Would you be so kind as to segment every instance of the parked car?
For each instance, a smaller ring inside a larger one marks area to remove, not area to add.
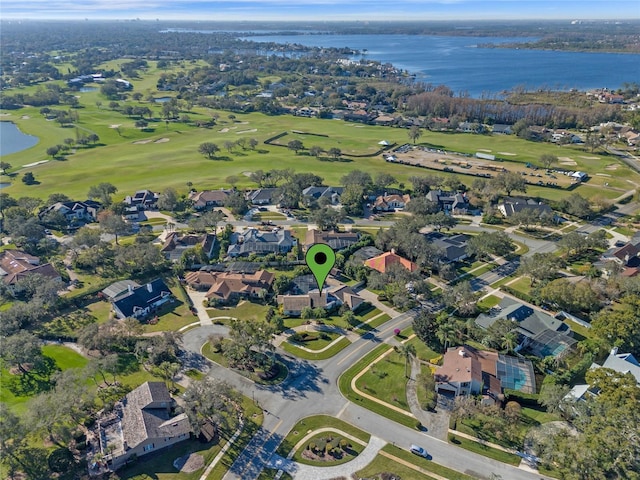
[[[430,457],[426,450],[422,447],[412,444],[410,447],[411,454],[412,453],[422,457],[426,458]]]

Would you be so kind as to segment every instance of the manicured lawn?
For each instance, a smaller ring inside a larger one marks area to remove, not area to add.
[[[380,399],[385,402],[403,409],[409,411],[409,409],[406,398],[406,387],[407,379],[405,375],[405,359],[398,353],[392,352],[370,368],[365,374],[358,379],[356,385],[361,391]]]
[[[327,466],[343,464],[352,460],[360,454],[365,447],[363,445],[344,437],[336,430],[331,432],[323,432],[316,435],[309,439],[294,455],[293,460],[303,464],[319,466]],[[316,452],[320,451],[324,453],[327,449],[332,449],[336,448],[342,451],[342,458],[337,458],[334,460],[325,461],[308,459],[303,456],[304,449],[310,449],[313,445]],[[348,447],[343,449],[339,446],[342,440],[347,441]]]
[[[436,359],[442,356],[442,354],[436,352],[429,347],[421,340],[417,337],[413,338],[406,343],[412,345],[416,348],[416,355],[418,359],[432,362]]]
[[[333,428],[347,433],[367,443],[370,438],[369,434],[348,423],[331,416],[323,415],[317,415],[304,418],[297,422],[280,445],[277,450],[280,455],[286,457],[296,444],[309,433],[321,428]]]
[[[42,347],[43,354],[53,359],[60,370],[65,370],[71,368],[83,368],[88,363],[87,359],[72,349],[63,345],[57,345],[49,344]]]
[[[289,336],[287,342],[295,346],[301,346],[314,351],[320,350],[341,336],[337,333],[310,330],[310,331],[299,332],[296,336],[302,338],[302,341],[294,341],[293,336]]]
[[[490,309],[490,308],[499,304],[501,300],[500,298],[494,295],[490,295],[486,297],[477,302],[477,306],[484,311],[486,311]]]
[[[528,407],[522,407],[521,414],[527,417],[533,421],[541,424],[553,421],[561,420],[558,415],[549,413],[545,410],[541,409],[535,409]]]
[[[513,289],[525,294],[526,295],[530,295],[531,289],[531,279],[527,277],[522,277],[511,283],[508,286]]]
[[[269,307],[261,304],[248,301],[242,301],[236,307],[212,308],[208,308],[207,312],[210,318],[223,317],[232,317],[241,319],[260,320],[264,320]],[[224,323],[225,319],[219,319]]]
[[[187,304],[176,299],[173,303],[166,304],[161,309],[158,316],[158,322],[155,324],[144,324],[144,328],[145,332],[176,331],[182,327],[198,321],[198,317],[191,312]]]
[[[571,330],[585,338],[590,338],[592,334],[591,333],[590,329],[587,328],[569,319],[565,319],[564,321],[571,329]]]
[[[286,216],[278,212],[269,211],[265,212],[261,212],[259,211],[253,215],[254,222],[255,221],[286,220]]]
[[[354,330],[358,334],[362,335],[375,329],[386,322],[392,318],[386,313],[379,317],[372,320],[361,327]]]
[[[280,347],[285,351],[303,359],[312,360],[324,360],[332,357],[351,344],[349,340],[345,337],[344,337],[326,350],[322,352],[309,352],[299,348],[287,341],[282,343]]]
[[[516,466],[520,464],[521,458],[516,455],[483,445],[468,439],[453,435],[454,434],[448,434],[449,442],[462,448],[499,461]]]

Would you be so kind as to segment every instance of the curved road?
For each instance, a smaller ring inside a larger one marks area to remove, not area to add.
[[[478,478],[487,478],[493,473],[512,480],[537,480],[545,477],[473,453],[406,427],[350,402],[343,397],[338,388],[338,378],[350,366],[378,345],[392,342],[395,328],[402,329],[410,325],[415,312],[409,312],[391,319],[378,329],[368,333],[330,359],[313,363],[295,358],[280,352],[280,357],[290,369],[290,374],[282,384],[274,386],[257,385],[239,374],[215,364],[208,370],[211,376],[227,382],[247,396],[256,400],[265,412],[264,423],[224,477],[227,480],[243,480],[256,479],[281,442],[298,420],[311,415],[324,414],[340,418],[388,442],[406,448],[413,443],[423,446],[432,455],[434,462]],[[185,349],[198,354],[203,343],[211,333],[221,333],[220,327],[213,325],[193,329],[183,335]]]

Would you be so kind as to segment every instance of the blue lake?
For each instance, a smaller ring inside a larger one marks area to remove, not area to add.
[[[0,156],[2,156],[21,151],[31,147],[37,144],[39,140],[37,137],[25,134],[19,130],[15,124],[9,121],[0,121]]]
[[[512,38],[430,36],[406,35],[284,35],[245,37],[245,39],[259,42],[296,43],[307,46],[350,48],[358,50],[367,50],[365,57],[395,66],[416,75],[416,80],[436,85],[445,84],[457,93],[467,91],[472,97],[480,97],[483,93],[494,94],[520,86],[530,89],[548,88],[562,90],[574,88],[582,90],[604,87],[616,89],[626,82],[640,82],[640,54],[592,53],[517,49],[479,48],[478,44],[524,42],[532,39]]]

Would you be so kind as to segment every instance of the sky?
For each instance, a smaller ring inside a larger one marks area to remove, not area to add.
[[[640,0],[614,0],[610,1],[594,0],[428,0],[0,0],[0,17],[4,19],[98,19],[187,20],[308,20],[442,20],[507,19],[640,19]]]

